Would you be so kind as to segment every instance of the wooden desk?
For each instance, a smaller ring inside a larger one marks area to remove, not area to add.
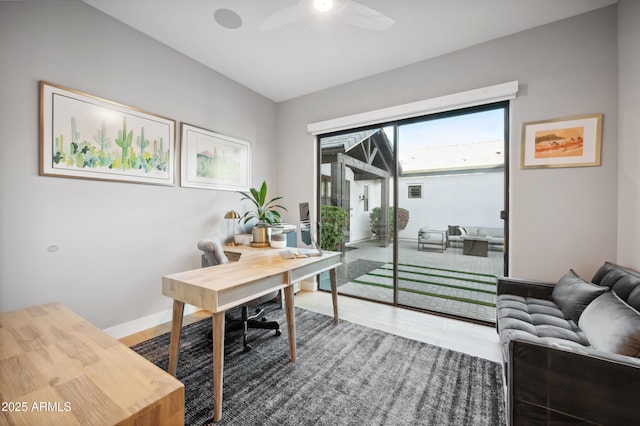
[[[17,425],[180,425],[184,424],[184,387],[182,383],[59,303],[52,303],[0,314],[0,424]]]
[[[236,246],[226,251],[240,253],[240,259],[236,262],[164,276],[162,280],[163,295],[174,299],[168,372],[175,376],[177,364],[179,342],[185,303],[200,307],[212,312],[213,342],[213,378],[214,422],[221,420],[222,402],[225,310],[232,308],[274,291],[284,289],[286,313],[291,361],[296,362],[295,322],[293,292],[293,284],[306,278],[314,276],[324,271],[330,271],[334,316],[334,321],[338,323],[337,293],[335,268],[340,264],[341,252],[324,252],[323,256],[298,259],[283,259],[279,250],[268,248],[264,249],[245,246]]]

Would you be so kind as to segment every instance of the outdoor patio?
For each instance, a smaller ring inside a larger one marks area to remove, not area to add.
[[[495,322],[495,307],[496,277],[504,274],[504,255],[502,251],[489,250],[487,257],[463,255],[461,247],[449,247],[443,252],[417,250],[417,241],[399,240],[398,279],[399,291],[398,302],[402,305],[448,314],[485,322]],[[389,303],[393,302],[393,246],[381,247],[376,239],[351,244],[346,248],[343,265],[338,269],[338,294],[351,295]],[[327,282],[321,282],[320,288],[325,290],[329,289]]]

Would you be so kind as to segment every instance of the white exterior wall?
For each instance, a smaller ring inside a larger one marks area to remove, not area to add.
[[[481,173],[477,174],[437,176],[418,179],[414,178],[400,178],[398,191],[399,207],[406,208],[409,212],[409,221],[406,228],[398,234],[400,238],[416,239],[419,229],[423,227],[439,230],[447,230],[448,225],[482,226],[491,227],[503,227],[503,222],[500,218],[500,210],[504,209],[504,196],[503,173]],[[407,186],[414,184],[422,184],[422,199],[409,199]]]
[[[417,239],[418,230],[424,226],[431,229],[446,230],[448,225],[457,225],[499,227],[504,225],[499,212],[504,209],[504,173],[479,173],[474,174],[447,175],[428,177],[404,177],[399,179],[399,190],[398,197],[399,207],[409,210],[409,221],[405,229],[398,234],[401,239]],[[369,215],[374,207],[380,206],[380,184],[376,181],[351,181],[351,228],[350,241],[355,242],[371,238]],[[408,185],[422,185],[422,199],[408,199]],[[364,212],[364,202],[358,198],[363,194],[363,185],[369,185],[369,210]],[[393,200],[393,190],[390,190],[390,199]],[[353,175],[348,173],[348,177]]]

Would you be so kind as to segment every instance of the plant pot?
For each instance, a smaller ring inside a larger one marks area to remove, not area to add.
[[[270,243],[271,235],[271,227],[264,224],[258,224],[253,228],[252,233],[253,241],[251,242],[251,246],[256,247],[269,247]]]
[[[274,248],[285,248],[287,244],[286,234],[282,233],[276,233],[271,235],[270,247]]]

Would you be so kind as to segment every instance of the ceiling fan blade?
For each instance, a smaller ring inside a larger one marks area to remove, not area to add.
[[[391,27],[395,21],[379,12],[364,5],[356,1],[350,0],[343,0],[343,6],[337,16],[346,23],[366,29],[378,31],[384,31]]]
[[[282,27],[291,23],[298,19],[302,18],[308,11],[308,9],[304,4],[304,0],[301,0],[292,5],[279,10],[269,16],[258,26],[258,30],[262,32],[270,31]]]

